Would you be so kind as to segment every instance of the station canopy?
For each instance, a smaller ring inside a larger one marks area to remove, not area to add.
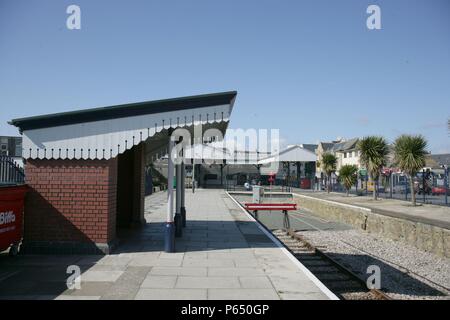
[[[210,163],[216,163],[223,164],[227,162],[225,161],[233,160],[233,155],[230,151],[225,148],[216,148],[216,147],[204,144],[196,144],[186,147],[184,157],[186,159],[196,163],[202,163],[198,161],[204,161]]]
[[[315,153],[309,150],[298,145],[293,145],[281,151],[277,154],[260,160],[258,163],[262,165],[277,162],[314,162],[318,159]]]
[[[45,115],[11,120],[9,123],[17,127],[23,135],[23,159],[108,159],[113,158],[140,143],[145,141],[148,147],[147,156],[158,152],[167,147],[169,129],[186,128],[192,135],[194,126],[202,125],[204,131],[210,128],[219,129],[224,137],[237,93],[236,91],[227,92],[151,101],[75,111]]]

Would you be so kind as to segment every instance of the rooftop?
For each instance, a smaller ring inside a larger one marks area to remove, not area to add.
[[[225,92],[201,95],[190,96],[167,99],[125,104],[65,112],[14,119],[8,123],[17,127],[21,130],[19,131],[67,125],[79,123],[113,119],[157,113],[174,111],[218,105],[224,105],[229,104],[232,106],[237,93],[236,91]]]

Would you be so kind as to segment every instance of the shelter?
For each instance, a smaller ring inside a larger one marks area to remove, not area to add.
[[[285,180],[287,185],[291,186],[305,187],[309,188],[311,181],[315,174],[315,169],[317,158],[315,153],[299,145],[291,145],[277,154],[260,160],[258,164],[262,165],[261,170],[262,173],[269,174],[265,171],[272,169],[265,169],[265,165],[278,163],[278,171],[273,173]],[[302,178],[306,178],[302,181],[309,182],[308,186],[304,185],[302,186],[301,181]]]
[[[31,188],[25,204],[25,220],[23,246],[24,252],[100,252],[109,253],[117,241],[118,228],[137,226],[144,223],[144,167],[146,160],[165,153],[170,154],[176,142],[171,132],[177,128],[184,128],[193,136],[195,130],[217,129],[224,135],[230,118],[237,91],[136,103],[17,119],[9,123],[17,127],[23,135],[23,153],[26,181]],[[180,234],[182,203],[184,184],[178,182],[176,212],[173,203],[173,184],[168,185],[168,212],[166,228],[166,251],[173,252],[175,233]],[[177,177],[183,176],[184,164],[176,166]],[[169,181],[174,174],[174,163],[169,161]]]

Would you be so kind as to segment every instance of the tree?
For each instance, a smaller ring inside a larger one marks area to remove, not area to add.
[[[324,153],[322,156],[321,164],[322,170],[324,170],[327,176],[328,180],[327,188],[327,192],[330,193],[331,189],[331,177],[332,173],[336,171],[336,166],[337,160],[336,156],[330,153]]]
[[[356,165],[351,165],[347,164],[342,166],[339,171],[339,178],[345,187],[347,196],[349,195],[349,191],[351,187],[355,184],[357,180],[357,176],[358,168]]]
[[[411,194],[412,204],[416,206],[416,199],[414,187],[414,178],[418,171],[424,167],[426,162],[425,158],[427,153],[426,149],[427,145],[426,139],[421,135],[401,135],[394,141],[394,162],[400,169],[410,177]]]
[[[377,190],[376,186],[382,169],[387,163],[387,156],[389,152],[388,144],[384,138],[379,136],[367,136],[358,141],[357,148],[360,153],[360,163],[365,166],[370,178],[371,178],[374,186],[373,191],[373,199],[377,200]]]

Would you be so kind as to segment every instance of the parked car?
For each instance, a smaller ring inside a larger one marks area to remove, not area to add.
[[[434,187],[433,187],[431,192],[433,196],[434,195],[445,195],[445,194],[447,190],[447,195],[450,195],[450,189],[447,189],[443,186],[436,186]]]

